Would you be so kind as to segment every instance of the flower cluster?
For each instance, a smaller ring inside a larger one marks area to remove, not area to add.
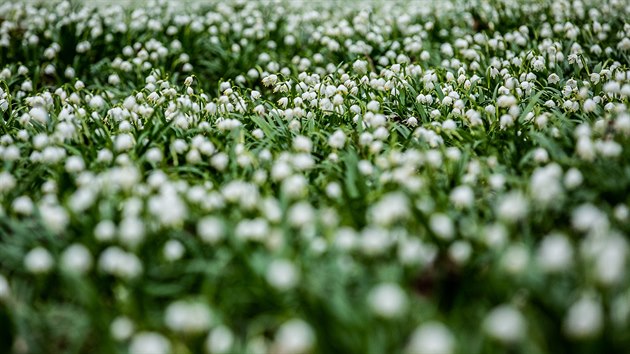
[[[12,2],[0,4],[0,332],[0,352],[240,353],[389,352],[436,354],[498,352],[623,352],[630,344],[630,274],[626,270],[630,262],[630,4],[617,0],[500,1],[395,2],[214,1],[209,3],[160,0],[142,5],[76,6],[67,1],[40,5]]]

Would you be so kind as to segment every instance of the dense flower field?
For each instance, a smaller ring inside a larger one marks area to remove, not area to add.
[[[142,354],[232,353],[394,353],[427,354],[484,353],[623,353],[630,349],[630,275],[628,269],[630,218],[630,3],[624,0],[373,2],[343,1],[224,1],[183,3],[172,1],[121,5],[60,2],[32,5],[13,0],[0,3],[0,353],[119,353]]]

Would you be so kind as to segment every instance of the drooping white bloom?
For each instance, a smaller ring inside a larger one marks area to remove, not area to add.
[[[207,304],[199,301],[190,301],[178,300],[168,305],[165,311],[164,318],[165,323],[168,328],[174,331],[191,334],[200,333],[208,330],[212,322],[212,313]]]
[[[125,217],[121,222],[119,226],[119,237],[121,242],[126,245],[133,248],[137,246],[144,240],[145,234],[145,226],[143,222],[139,219],[135,217]]]
[[[315,335],[310,325],[304,321],[299,319],[293,319],[284,323],[279,329],[275,337],[275,345],[277,353],[286,354],[298,354],[307,353],[314,344],[315,342]]]
[[[28,271],[37,274],[41,274],[46,273],[50,271],[54,265],[54,260],[52,256],[48,250],[42,247],[36,247],[31,250],[25,255],[24,260],[24,265]]]
[[[530,255],[528,250],[525,245],[518,243],[514,243],[507,247],[504,253],[501,261],[501,265],[506,272],[513,274],[519,274],[524,272],[529,263],[530,259]]]
[[[601,233],[608,229],[609,221],[606,214],[602,212],[599,208],[591,204],[582,204],[573,210],[572,215],[572,226],[577,230],[583,232]]]
[[[583,296],[570,307],[564,320],[564,332],[570,337],[578,339],[592,338],[596,336],[602,331],[604,316],[601,302],[591,297]]]
[[[29,112],[30,117],[38,122],[42,124],[47,124],[49,117],[48,113],[43,107],[39,106],[35,107],[33,107]]]
[[[457,187],[456,187],[451,191],[450,196],[450,200],[456,207],[460,208],[469,207],[473,205],[474,199],[474,193],[471,187],[467,185],[462,185]]]
[[[440,322],[431,321],[423,324],[415,329],[405,351],[410,354],[452,354],[455,350],[455,338],[449,329]]]
[[[7,299],[10,296],[11,292],[10,286],[8,281],[4,275],[0,274],[0,301]]]
[[[523,195],[519,192],[514,191],[507,194],[501,198],[499,202],[497,211],[499,218],[505,221],[510,222],[515,222],[525,217],[527,213],[528,209],[528,205],[527,201]]]
[[[543,271],[550,272],[558,272],[568,270],[573,262],[573,248],[570,242],[565,235],[556,233],[546,236],[542,241],[538,249],[537,256],[537,261],[538,265]]]
[[[156,332],[140,332],[134,335],[129,346],[129,354],[171,354],[171,345],[168,339]]]
[[[583,178],[582,174],[579,170],[575,168],[570,168],[566,173],[564,179],[564,184],[567,189],[573,189],[577,187],[582,184],[583,180]]]
[[[523,339],[526,333],[527,327],[527,322],[519,310],[510,305],[504,304],[494,308],[487,315],[483,323],[483,328],[486,333],[493,338],[505,343],[512,343],[517,342]]]
[[[463,264],[467,262],[472,254],[473,249],[470,243],[466,241],[456,241],[449,247],[448,252],[449,255],[452,260],[459,264]]]
[[[331,147],[335,149],[339,149],[343,148],[346,142],[346,137],[345,133],[341,130],[337,130],[328,138],[328,143]]]
[[[129,253],[117,247],[113,246],[104,250],[99,257],[99,267],[101,271],[125,279],[131,279],[141,274],[143,269],[142,263],[138,257],[133,253]]]
[[[220,325],[211,330],[205,342],[205,346],[206,352],[213,354],[225,354],[229,353],[232,349],[234,342],[234,336],[231,330],[227,327],[223,325]]]
[[[562,186],[560,181],[562,176],[562,169],[558,164],[552,163],[546,166],[537,168],[532,175],[530,182],[530,192],[534,200],[539,202],[543,205],[546,205],[557,199],[562,194]]]
[[[403,220],[410,216],[409,202],[407,198],[403,193],[397,192],[393,192],[382,196],[380,200],[373,205],[370,210],[370,217],[375,224],[387,226],[394,222]]]
[[[74,273],[83,274],[87,272],[91,269],[93,261],[92,259],[92,255],[88,249],[84,245],[77,243],[71,245],[65,249],[61,256],[61,268],[68,272]]]
[[[132,149],[135,143],[134,144],[134,139],[132,135],[128,134],[121,134],[116,137],[114,146],[116,151],[126,151]]]
[[[94,237],[99,241],[109,241],[114,239],[116,234],[116,225],[110,220],[101,220],[96,226],[94,230]]]
[[[353,68],[357,73],[362,74],[366,73],[367,71],[368,65],[367,61],[362,60],[358,60],[353,63]]]
[[[119,316],[114,319],[110,325],[110,333],[113,339],[119,341],[123,341],[129,339],[133,335],[134,329],[134,325],[132,321],[127,317],[123,316]]]
[[[70,221],[68,213],[65,208],[58,205],[43,204],[39,206],[39,211],[42,219],[45,225],[52,231],[56,233],[62,232],[66,227]]]
[[[266,276],[267,282],[273,287],[281,291],[285,291],[295,287],[299,280],[299,273],[297,268],[290,261],[282,259],[276,259],[271,262],[267,269]]]
[[[163,250],[163,254],[166,260],[171,261],[176,261],[182,258],[185,252],[185,249],[183,245],[179,240],[171,239],[165,244]]]
[[[373,288],[368,295],[368,304],[374,313],[385,318],[391,318],[401,316],[407,308],[407,299],[406,295],[399,285],[392,283],[382,283]]]
[[[436,213],[431,216],[429,222],[429,226],[432,232],[436,233],[436,236],[442,239],[448,240],[453,238],[455,234],[455,227],[451,218],[444,214],[440,213]]]

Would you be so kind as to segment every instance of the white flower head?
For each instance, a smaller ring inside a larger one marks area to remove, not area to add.
[[[178,300],[168,305],[165,312],[164,319],[166,326],[170,329],[176,332],[187,333],[191,334],[200,333],[208,330],[212,323],[213,315],[208,305],[199,301],[190,301]]]
[[[368,295],[368,304],[374,313],[385,318],[391,318],[400,316],[407,310],[407,297],[403,290],[396,283],[382,283],[373,288]]]
[[[290,261],[282,259],[278,259],[271,262],[267,269],[266,276],[267,281],[270,285],[279,290],[285,291],[295,287],[298,283],[299,279],[299,271]]]
[[[304,321],[299,319],[292,319],[283,324],[278,331],[275,338],[275,345],[278,353],[287,354],[303,354],[308,352],[312,348],[315,343],[315,335],[310,325]]]
[[[510,305],[500,305],[489,312],[483,323],[483,329],[488,335],[504,343],[512,343],[521,341],[524,337],[526,333],[527,322],[519,310]]]
[[[596,336],[602,331],[604,317],[602,306],[600,302],[593,298],[584,296],[573,304],[569,309],[564,320],[564,332],[570,337],[578,339],[592,338]]]
[[[31,250],[25,255],[24,260],[24,264],[27,270],[33,273],[37,274],[41,274],[46,273],[50,271],[54,265],[54,260],[52,256],[48,250],[40,246],[35,248]]]
[[[168,339],[156,332],[140,332],[134,335],[129,346],[129,354],[171,354],[171,345]]]
[[[440,322],[431,321],[423,324],[414,330],[412,334],[411,339],[407,347],[406,352],[410,354],[450,354],[454,352],[455,348],[455,338],[449,329]]]

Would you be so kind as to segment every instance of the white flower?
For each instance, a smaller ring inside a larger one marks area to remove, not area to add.
[[[293,319],[286,322],[281,326],[276,334],[275,338],[276,352],[280,354],[305,354],[311,349],[315,341],[315,335],[310,325],[302,320],[298,319]]]
[[[163,158],[163,156],[162,152],[159,148],[155,147],[151,148],[147,151],[145,157],[146,155],[147,160],[151,162],[156,163],[160,162]]]
[[[624,279],[626,272],[626,262],[628,251],[628,243],[624,237],[614,232],[604,237],[591,238],[584,243],[582,247],[590,247],[588,253],[593,256],[594,265],[593,270],[595,277],[599,283],[609,286],[618,284]]]
[[[510,305],[501,305],[494,308],[486,317],[483,323],[483,328],[486,333],[492,337],[502,342],[509,343],[517,342],[523,339],[526,333],[527,322],[521,313],[515,308]]]
[[[48,121],[49,117],[48,113],[43,107],[37,106],[38,107],[33,107],[29,112],[30,117],[35,120],[42,124],[46,124]]]
[[[570,337],[579,339],[596,337],[601,331],[603,326],[604,315],[601,303],[594,298],[583,296],[569,308],[569,309],[564,320],[564,332]]]
[[[99,260],[99,268],[104,272],[125,279],[131,279],[141,274],[143,269],[142,263],[136,255],[132,253],[128,253],[117,247],[113,246],[104,250],[101,254]]]
[[[537,259],[538,264],[545,272],[556,272],[568,270],[573,261],[573,249],[571,244],[565,235],[560,234],[552,234],[545,237],[538,248]]]
[[[231,352],[234,341],[234,336],[228,327],[221,325],[211,330],[205,342],[205,346],[206,352],[213,354],[225,354]]]
[[[270,86],[275,85],[278,79],[277,75],[273,74],[267,76],[262,79],[262,82],[264,86]]]
[[[373,222],[379,225],[389,225],[396,221],[404,220],[410,215],[409,202],[407,198],[403,193],[397,192],[391,192],[381,197],[381,199],[370,208],[370,215]]]
[[[208,216],[199,220],[197,224],[197,233],[202,240],[210,244],[216,243],[224,237],[224,225],[222,220],[213,216]]]
[[[341,149],[345,146],[346,138],[345,133],[341,130],[337,130],[328,138],[328,143],[332,148],[337,149]]]
[[[30,197],[26,196],[21,196],[17,198],[12,202],[12,208],[15,212],[19,214],[28,215],[32,214],[34,207],[33,203]]]
[[[54,264],[54,260],[52,256],[48,250],[42,247],[36,247],[27,253],[24,258],[24,264],[27,270],[32,273],[39,274],[46,273],[51,270]]]
[[[51,230],[56,233],[61,233],[65,229],[69,222],[69,216],[67,211],[63,207],[56,205],[52,205],[44,204],[39,207],[40,214],[45,225]]]
[[[305,202],[299,202],[290,207],[287,214],[287,219],[290,224],[295,227],[304,227],[310,225],[313,221],[315,217],[315,212],[313,208],[309,203]]]
[[[311,152],[313,145],[312,141],[307,137],[303,136],[298,136],[294,138],[293,143],[293,147],[296,151],[307,152]]]
[[[372,256],[381,254],[386,251],[391,244],[392,240],[389,233],[387,229],[384,229],[376,227],[366,227],[361,233],[360,242],[360,246],[362,251],[365,255]]]
[[[509,246],[505,251],[502,258],[501,265],[506,272],[513,274],[519,274],[525,271],[528,265],[530,258],[529,250],[522,244],[516,243]]]
[[[77,243],[71,245],[65,249],[61,256],[61,266],[65,271],[74,273],[83,274],[87,272],[91,269],[93,261],[92,256],[90,252],[84,245]]]
[[[456,241],[449,247],[448,251],[450,258],[458,264],[462,264],[466,263],[469,259],[473,251],[472,247],[469,242],[465,241]]]
[[[596,107],[597,109],[597,104],[594,100],[590,99],[588,99],[584,102],[583,107],[585,112],[589,113],[595,111]]]
[[[567,189],[574,189],[581,185],[583,181],[582,173],[577,169],[575,168],[570,168],[566,173],[564,179],[564,184]]]
[[[115,144],[115,150],[118,151],[126,151],[131,149],[134,145],[134,141],[133,137],[129,134],[121,134],[116,137]]]
[[[431,216],[429,222],[429,226],[432,232],[434,232],[439,238],[443,239],[448,240],[453,238],[455,234],[455,227],[451,218],[444,214],[440,213],[436,213]]]
[[[359,74],[365,74],[367,71],[368,65],[367,61],[362,60],[358,60],[353,63],[353,69]]]
[[[523,195],[520,192],[514,191],[503,196],[499,201],[497,212],[500,219],[509,222],[515,222],[525,217],[527,213],[528,209],[528,205],[527,201]]]
[[[277,259],[271,262],[267,269],[266,276],[267,282],[273,287],[279,290],[285,291],[295,287],[298,283],[299,279],[299,273],[297,268],[289,260]]]
[[[80,156],[71,156],[66,159],[65,167],[66,171],[70,173],[74,173],[79,172],[85,169],[85,164]]]
[[[171,261],[175,261],[181,259],[185,253],[185,249],[181,242],[175,239],[171,239],[165,244],[163,250],[163,254],[166,260]]]
[[[134,325],[132,321],[128,318],[124,316],[119,316],[114,319],[110,325],[110,333],[113,339],[118,341],[122,341],[126,340],[132,336],[134,329]]]
[[[159,194],[148,199],[148,209],[157,219],[161,225],[169,226],[173,226],[181,224],[186,216],[187,209],[185,204],[174,189],[170,188],[163,188],[160,194]],[[124,226],[121,222],[121,228]]]
[[[130,247],[135,247],[139,245],[144,239],[145,235],[145,227],[143,221],[135,217],[125,217],[121,222],[119,226],[119,236],[122,243]]]
[[[114,239],[116,232],[116,225],[110,220],[101,220],[96,226],[94,230],[94,236],[97,240],[102,241],[109,241]]]
[[[129,354],[172,354],[171,345],[167,338],[156,332],[140,332],[134,335],[129,346]]]
[[[372,112],[377,113],[380,109],[380,103],[377,101],[370,101],[367,105],[367,110]]]
[[[167,327],[173,331],[185,333],[198,333],[207,331],[211,324],[212,320],[212,313],[209,307],[204,303],[197,301],[184,301],[180,300],[169,304],[165,311],[164,320]]]
[[[406,311],[407,305],[407,297],[399,285],[392,283],[382,283],[372,289],[368,295],[368,304],[374,313],[381,317],[390,318],[401,316]]]
[[[562,175],[562,169],[558,164],[552,163],[544,167],[538,167],[533,173],[530,182],[530,192],[534,200],[546,205],[555,200],[562,194],[562,186],[560,182]]]
[[[260,241],[267,237],[269,232],[269,226],[268,222],[264,219],[260,218],[250,219],[242,220],[237,224],[234,234],[239,238],[246,240],[256,240]]]
[[[473,205],[474,199],[474,193],[471,187],[467,185],[462,185],[454,188],[451,192],[450,196],[450,200],[456,207],[460,208],[469,207]]]
[[[415,329],[411,336],[411,339],[407,347],[406,352],[410,354],[452,354],[455,350],[455,339],[453,335],[447,327],[441,323],[432,321],[426,323]]]
[[[0,274],[0,301],[6,299],[10,296],[11,292],[10,286],[8,281],[4,275]]]
[[[582,232],[587,232],[587,231],[599,234],[602,233],[608,229],[609,223],[607,215],[595,206],[591,204],[582,204],[573,210],[571,219],[573,228]]]

